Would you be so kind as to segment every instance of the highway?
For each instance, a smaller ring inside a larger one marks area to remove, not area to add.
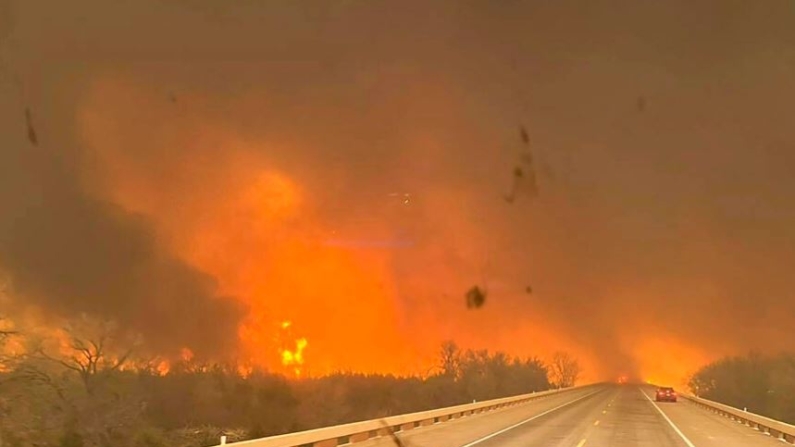
[[[606,447],[781,447],[784,443],[756,430],[705,410],[683,399],[676,403],[653,403],[653,389],[645,386],[631,385],[599,385],[544,398],[521,405],[406,431],[397,435],[406,447]],[[388,436],[356,443],[362,447],[395,447],[395,442]]]

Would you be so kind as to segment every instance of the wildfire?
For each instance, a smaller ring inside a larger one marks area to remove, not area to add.
[[[291,370],[298,377],[301,373],[301,369],[304,364],[304,351],[308,344],[307,338],[303,337],[295,339],[291,332],[292,321],[286,320],[280,324],[282,331],[281,337],[282,341],[279,351],[282,365]],[[294,345],[294,349],[290,348]]]
[[[154,370],[157,371],[158,375],[163,376],[167,374],[170,370],[171,367],[169,362],[166,360],[161,360],[157,365]]]
[[[295,350],[293,351],[286,349],[282,351],[282,364],[288,367],[292,366],[294,371],[297,376],[301,374],[301,367],[304,363],[303,351],[307,347],[308,343],[307,338],[301,338],[295,341]]]
[[[701,349],[695,348],[682,341],[672,337],[657,336],[643,340],[638,343],[638,350],[636,354],[643,374],[647,383],[672,386],[685,386],[687,378],[691,374],[695,365],[703,365],[711,360],[710,355]],[[664,361],[668,358],[677,358],[676,362]],[[659,356],[658,352],[665,352],[667,356]]]
[[[194,355],[194,354],[190,348],[184,347],[181,351],[180,356],[181,360],[185,362],[189,362],[193,359]]]
[[[399,192],[400,207],[391,206],[393,199],[370,199],[370,194],[343,195],[330,207],[329,175],[347,185],[347,175],[322,163],[302,163],[314,159],[315,141],[278,133],[252,134],[212,112],[217,107],[192,107],[174,114],[173,106],[164,102],[145,81],[109,74],[96,77],[80,108],[80,126],[86,146],[101,167],[88,180],[103,185],[104,198],[132,212],[146,216],[156,230],[158,243],[182,260],[217,279],[218,293],[243,302],[248,313],[239,327],[240,356],[260,368],[278,367],[291,372],[319,374],[342,368],[364,372],[408,373],[427,369],[433,359],[418,361],[418,355],[432,358],[436,343],[410,329],[420,322],[434,323],[449,310],[458,309],[458,301],[450,299],[437,303],[413,297],[440,297],[461,271],[461,265],[451,265],[449,252],[439,244],[417,244],[410,253],[399,249],[326,244],[327,234],[338,232],[367,240],[405,233],[409,208],[414,214],[441,209],[456,195],[456,187],[422,198]],[[456,259],[482,259],[476,236],[479,227],[463,219],[441,213],[429,234],[456,234]],[[443,146],[433,136],[420,132],[409,136],[409,147],[441,153]],[[143,145],[161,155],[154,170],[137,158],[136,149]],[[420,260],[434,270],[409,275],[404,268]],[[273,316],[288,315],[296,309],[306,309],[295,322],[272,321]],[[473,322],[452,320],[443,322],[445,334]],[[275,337],[300,323],[303,332],[295,336]],[[195,101],[231,101],[226,97],[208,95]],[[445,93],[438,103],[444,111],[450,103]],[[420,107],[434,106],[423,93]],[[246,107],[254,96],[247,94],[240,104]],[[310,359],[306,359],[309,338],[312,342]],[[407,154],[404,161],[411,164],[416,157]],[[481,333],[471,335],[474,341],[482,341]]]
[[[241,364],[237,366],[237,371],[240,376],[246,378],[250,376],[253,372],[254,371],[254,367],[252,365],[248,364]]]

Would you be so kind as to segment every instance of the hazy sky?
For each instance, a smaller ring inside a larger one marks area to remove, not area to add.
[[[15,308],[37,308],[54,317],[92,312],[143,333],[151,348],[172,354],[184,346],[210,356],[233,355],[269,365],[278,363],[278,344],[307,337],[306,368],[319,373],[336,369],[406,372],[426,371],[441,340],[454,339],[464,346],[543,356],[564,348],[584,359],[591,379],[627,372],[668,379],[685,374],[716,355],[754,350],[793,349],[795,230],[795,4],[791,1],[467,1],[209,1],[0,0],[0,261]],[[467,310],[463,294],[476,283],[489,291],[484,308]],[[517,165],[524,169],[513,204],[506,201]],[[30,142],[24,109],[29,109],[38,144]],[[670,352],[682,362],[667,365],[659,352]],[[537,177],[538,195],[533,197],[529,173]],[[521,125],[527,130],[529,145],[520,138]],[[534,166],[522,164],[529,149]],[[290,335],[279,327],[291,320]]]

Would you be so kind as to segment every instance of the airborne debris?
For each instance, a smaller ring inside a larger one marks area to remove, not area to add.
[[[522,186],[526,184],[525,188],[531,197],[536,197],[538,194],[538,189],[535,169],[534,164],[533,155],[529,147],[529,135],[527,129],[521,124],[519,130],[522,143],[526,146],[519,156],[520,160],[521,166],[516,166],[513,171],[513,179],[511,188],[508,194],[504,196],[505,200],[509,203],[513,203],[519,192],[523,189]]]
[[[533,290],[531,286],[527,286],[526,289],[525,288],[527,294],[532,294],[533,292]]]
[[[410,193],[400,193],[394,192],[389,194],[390,197],[399,197],[403,204],[407,205],[411,203],[412,197]]]
[[[478,286],[473,286],[465,295],[468,309],[477,308],[482,307],[485,302],[487,293]]]
[[[380,420],[381,424],[386,430],[386,431],[394,443],[398,447],[408,447],[397,435],[394,429],[387,424],[384,420]]]
[[[638,112],[644,112],[646,107],[646,101],[645,97],[641,96],[639,96],[637,100],[637,104],[636,105]]]
[[[525,163],[531,165],[526,174],[524,170],[519,166],[515,166],[513,173],[513,180],[511,188],[508,194],[505,195],[505,200],[509,203],[513,203],[519,193],[522,189],[526,189],[527,193],[532,197],[536,197],[538,194],[536,175],[531,163]],[[522,187],[526,182],[526,187]]]
[[[32,123],[32,114],[29,108],[25,108],[25,115],[29,141],[35,146],[38,146],[38,139],[37,134],[34,127]]]

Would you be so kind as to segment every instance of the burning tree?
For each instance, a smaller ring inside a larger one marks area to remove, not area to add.
[[[92,319],[84,315],[78,320],[66,326],[59,341],[59,346],[53,348],[58,353],[52,354],[44,347],[40,346],[37,351],[43,358],[57,363],[67,369],[77,373],[87,393],[93,394],[100,381],[120,370],[129,362],[137,342],[129,343],[119,332],[117,325],[114,322]]]
[[[560,351],[553,354],[549,367],[549,371],[552,384],[559,388],[564,388],[574,386],[578,379],[582,370],[580,365],[576,358],[565,352]]]

